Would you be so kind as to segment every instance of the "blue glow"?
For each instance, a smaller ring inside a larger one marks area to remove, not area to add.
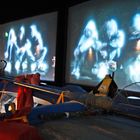
[[[38,72],[42,73],[46,73],[47,72],[49,67],[46,61],[47,51],[48,50],[46,46],[43,45],[43,40],[40,32],[38,31],[37,26],[38,25],[32,25],[30,26],[31,32],[31,34],[30,32],[32,38],[25,36],[26,30],[24,26],[22,24],[19,29],[19,33],[18,35],[14,28],[12,28],[9,30],[7,43],[6,48],[4,55],[6,60],[7,60],[8,64],[6,68],[6,71],[10,73],[13,71],[12,66],[14,67],[15,70],[17,74],[22,73],[26,73],[28,68],[29,70],[30,68],[30,73]],[[34,45],[34,42],[32,42],[31,38],[35,39],[36,45]],[[20,42],[23,42],[21,46]],[[13,66],[13,62],[16,64]],[[19,42],[18,40],[19,38]],[[13,54],[14,52],[14,56]],[[27,39],[24,39],[25,38]]]
[[[2,42],[1,42],[4,47],[4,59],[7,63],[7,66],[5,70],[5,73],[9,75],[16,76],[22,74],[40,73],[41,77],[40,75],[41,80],[54,81],[55,79],[55,62],[51,60],[55,57],[56,43],[57,21],[57,12],[52,12],[50,13],[44,14],[37,16],[27,18],[10,22],[2,25],[1,33],[2,35]]]
[[[104,78],[104,75],[113,73],[114,79],[120,90],[125,86],[136,82],[136,83],[140,82],[140,15],[139,0],[130,0],[127,2],[118,0],[110,3],[106,2],[102,3],[102,2],[89,1],[73,6],[69,8],[68,31],[68,37],[67,66],[66,81],[71,83],[75,83],[89,86],[96,85]],[[135,84],[134,86],[128,87],[128,90],[140,91],[140,84]]]
[[[106,36],[107,39],[103,41],[99,38],[99,34],[94,20],[92,19],[90,19],[85,27],[78,44],[74,51],[73,56],[74,54],[73,68],[71,74],[75,76],[76,79],[79,79],[81,75],[82,64],[86,61],[85,58],[90,48],[90,52],[95,56],[91,70],[89,70],[89,74],[90,73],[97,76],[97,78],[101,80],[102,79],[104,78],[107,73],[108,75],[111,71],[115,71],[117,68],[117,60],[121,55],[121,50],[123,47],[125,43],[125,34],[123,30],[119,29],[117,21],[115,19],[111,19],[105,22],[105,26]],[[100,55],[100,59],[99,61],[99,57]]]
[[[139,27],[140,23],[140,13],[137,13],[133,16],[132,21],[131,34],[130,39],[133,39],[131,40],[135,39],[139,39],[140,37],[140,25]]]
[[[133,27],[136,29],[134,30],[140,31],[140,14],[138,13],[134,16],[133,21]]]

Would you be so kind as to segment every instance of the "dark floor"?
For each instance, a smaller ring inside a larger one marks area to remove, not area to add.
[[[49,120],[47,121],[43,124],[38,126],[38,128],[44,140],[93,140],[91,139],[96,140],[140,140],[140,121],[138,120],[133,120],[129,118],[123,116],[117,115],[94,115],[90,116],[86,116],[67,118],[66,120],[66,118],[54,120]]]

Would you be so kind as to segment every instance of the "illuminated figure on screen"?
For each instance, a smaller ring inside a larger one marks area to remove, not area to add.
[[[121,54],[121,50],[124,45],[125,41],[125,35],[123,31],[123,30],[118,29],[117,21],[113,19],[109,19],[105,24],[105,28],[106,32],[104,39],[104,43],[102,43],[102,47],[103,46],[100,51],[99,50],[102,59],[95,68],[93,66],[92,73],[95,74],[96,74],[99,79],[103,79],[105,76],[105,75],[113,72],[117,69],[117,65],[118,59],[119,58]]]
[[[8,37],[7,45],[6,50],[4,56],[5,54],[5,58],[9,60],[10,62],[12,58],[12,52],[14,48],[17,52],[19,48],[18,49],[17,40],[16,34],[13,28],[11,29],[10,29]]]
[[[31,62],[35,61],[35,57],[34,57],[31,49],[32,45],[30,40],[27,38],[26,37],[25,32],[25,28],[26,27],[22,26],[20,28],[19,40],[18,45],[19,45],[18,58],[15,64],[15,66],[17,73],[23,71],[21,72],[25,72],[28,70],[26,69],[30,69]]]
[[[131,35],[130,40],[133,40],[133,43],[135,40],[135,45],[131,47],[135,48],[134,49],[134,52],[133,57],[132,57],[127,61],[129,62],[127,66],[126,74],[129,73],[129,77],[132,82],[140,82],[140,13],[138,13],[134,15],[132,25]]]
[[[30,27],[31,31],[31,35],[33,39],[34,38],[36,43],[37,43],[34,47],[34,55],[36,59],[34,63],[32,63],[31,67],[31,71],[35,71],[36,70],[44,72],[46,72],[47,68],[48,70],[48,65],[46,61],[46,59],[47,51],[48,51],[46,46],[44,46],[43,41],[41,34],[38,30],[36,25],[31,25]]]
[[[90,20],[87,24],[83,32],[83,34],[80,39],[78,45],[74,51],[74,64],[73,69],[71,74],[74,75],[75,75],[76,79],[79,79],[80,75],[80,72],[81,66],[84,62],[85,58],[86,55],[88,50],[91,48],[95,51],[96,61],[98,61],[98,50],[100,50],[101,44],[101,43],[98,38],[98,33],[95,22],[93,21],[95,20]]]
[[[140,54],[132,61],[131,62],[127,67],[128,72],[127,73],[131,74],[129,76],[131,81],[134,82],[140,82]]]
[[[7,65],[5,70],[9,72],[13,71],[12,70],[12,66],[11,62],[15,63],[16,59],[16,52],[20,51],[19,50],[19,47],[18,47],[16,34],[14,29],[12,27],[9,32],[8,37],[7,43],[6,50],[4,54],[4,56],[7,62]]]
[[[130,33],[131,31],[131,35],[130,39],[140,39],[140,13],[137,13],[133,18],[133,19],[132,23],[133,21],[132,25]]]
[[[23,38],[25,35],[25,27],[23,26],[21,26],[20,29],[19,39],[20,41],[24,39]]]
[[[7,66],[5,70],[10,73],[13,72],[14,74],[18,74],[28,72],[28,73],[37,72],[41,72],[45,74],[46,73],[48,69],[48,65],[46,61],[47,49],[47,47],[43,45],[43,40],[41,34],[38,30],[36,25],[31,25],[27,30],[24,26],[20,26],[19,30],[16,33],[15,30],[12,28],[10,29],[9,34],[5,34],[8,36],[7,40],[7,44],[4,56],[7,62]]]
[[[125,35],[123,30],[118,29],[117,21],[113,19],[110,20],[106,22],[106,28],[107,40],[106,44],[107,42],[106,53],[105,53],[106,55],[102,57],[107,58],[109,59],[107,60],[111,60],[118,61],[116,60],[120,57],[121,53],[121,50],[124,45],[125,41]]]

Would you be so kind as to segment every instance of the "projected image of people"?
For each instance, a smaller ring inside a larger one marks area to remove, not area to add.
[[[136,13],[133,17],[132,20],[132,24],[130,30],[131,28],[130,33],[130,39],[129,37],[130,41],[136,42],[135,43],[133,47],[132,45],[132,47],[134,51],[133,56],[128,59],[127,62],[126,73],[126,74],[129,73],[129,80],[134,83],[135,82],[140,82],[140,25],[139,27],[140,23],[140,13]]]
[[[48,67],[49,67],[46,60],[47,60],[47,46],[44,46],[43,41],[43,39],[41,33],[37,28],[37,25],[33,24],[28,28],[25,28],[23,25],[19,27],[19,29],[15,31],[14,28],[11,28],[9,32],[7,34],[7,43],[4,55],[7,62],[7,64],[6,71],[10,73],[14,72],[14,73],[18,74],[23,73],[29,73],[38,72],[44,75],[46,72],[47,74]]]
[[[132,21],[131,32],[130,30],[131,34],[130,38],[131,40],[135,39],[139,39],[140,37],[140,25],[139,27],[140,21],[140,13],[137,13],[133,16]]]
[[[111,20],[107,21],[105,25],[106,31],[107,51],[106,53],[103,53],[103,58],[107,58],[109,61],[111,60],[118,61],[116,60],[120,57],[121,53],[121,50],[124,45],[125,41],[125,36],[124,31],[118,28],[117,21],[113,19],[109,19]]]
[[[19,42],[18,43],[19,49],[16,56],[17,56],[17,59],[15,64],[15,68],[17,73],[23,72],[27,72],[27,68],[29,68],[31,72],[31,70],[30,66],[31,64],[31,62],[35,61],[35,57],[34,57],[31,49],[32,45],[30,40],[27,38],[26,39],[25,32],[25,28],[26,27],[22,26],[20,28],[19,38]]]
[[[95,22],[94,20],[89,20],[85,28],[77,46],[74,51],[74,56],[73,69],[71,73],[73,75],[75,75],[76,79],[79,79],[81,75],[82,64],[84,64],[86,57],[87,53],[89,55],[93,55],[89,53],[93,50],[94,50],[95,54],[96,63],[98,60],[98,51],[100,50],[101,46],[101,42],[99,40],[98,33]]]
[[[17,37],[14,29],[12,27],[9,32],[7,43],[6,52],[5,50],[4,56],[7,61],[7,65],[6,70],[9,72],[13,71],[12,70],[12,62],[11,64],[12,58],[15,64],[16,59],[16,55],[13,55],[13,52],[17,52],[19,49],[17,42]]]
[[[55,75],[56,47],[56,43],[57,21],[57,12],[51,12],[49,13],[43,14],[32,17],[27,18],[10,22],[3,24],[1,30],[1,45],[4,46],[2,52],[4,56],[4,58],[3,58],[7,63],[5,70],[5,75],[16,76],[22,74],[27,74],[40,73],[40,79],[46,81],[54,81],[55,79]]]
[[[117,66],[117,62],[121,54],[121,50],[124,45],[125,41],[125,35],[124,31],[118,28],[117,22],[115,19],[111,19],[105,22],[105,34],[106,34],[103,40],[99,39],[98,31],[94,20],[89,20],[85,28],[82,36],[81,37],[77,47],[75,48],[74,52],[74,56],[73,69],[71,73],[73,75],[75,75],[76,79],[78,79],[83,76],[81,73],[82,69],[84,69],[82,66],[82,64],[86,63],[86,56],[87,54],[90,58],[92,54],[92,60],[93,59],[92,63],[92,67],[91,70],[88,66],[89,73],[94,75],[94,77],[98,78],[100,80],[104,78],[106,74],[109,74],[111,70],[112,71],[115,71]],[[89,76],[93,77],[92,75]],[[94,58],[93,56],[94,54]]]
[[[34,55],[36,59],[34,62],[35,63],[32,63],[31,67],[31,71],[33,71],[37,70],[41,72],[46,71],[47,71],[48,67],[48,64],[46,62],[47,51],[48,51],[46,46],[44,46],[41,34],[38,30],[36,25],[32,25],[30,26],[31,30],[31,35],[34,39],[36,43],[37,44],[33,47],[34,49]]]
[[[74,83],[91,86],[96,85],[108,74],[112,75],[119,88],[122,89],[127,85],[134,83],[136,87],[129,87],[129,90],[138,91],[140,90],[140,28],[140,13],[139,0],[128,0],[126,5],[126,1],[119,0],[111,2],[106,2],[102,0],[100,2],[96,1],[87,1],[80,4],[75,5],[69,8],[68,32],[68,36],[67,67],[66,78],[67,82]]]
[[[117,22],[115,19],[111,19],[105,22],[105,36],[104,36],[102,41],[104,42],[104,46],[100,51],[101,57],[102,55],[102,60],[105,60],[100,63],[99,62],[98,78],[102,79],[107,74],[114,71],[118,68],[119,70],[122,66],[122,64],[118,64],[119,59],[121,55],[122,48],[124,47],[125,43],[125,34],[123,30],[121,29],[119,29]]]

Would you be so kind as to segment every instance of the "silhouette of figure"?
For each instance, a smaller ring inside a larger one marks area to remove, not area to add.
[[[43,41],[41,34],[38,30],[36,25],[31,25],[30,27],[31,31],[31,35],[33,39],[34,37],[36,44],[36,46],[34,46],[34,51],[35,49],[34,53],[35,59],[36,57],[35,63],[32,63],[31,67],[31,71],[35,71],[33,70],[40,71],[46,71],[48,68],[48,64],[47,64],[45,59],[47,54],[47,50],[48,51],[46,46],[44,46]]]
[[[26,70],[30,68],[30,66],[31,62],[35,61],[35,57],[34,57],[31,49],[32,45],[30,40],[29,40],[25,34],[25,28],[26,27],[22,26],[20,28],[19,40],[18,44],[19,48],[18,53],[18,58],[15,65],[17,72],[17,73],[21,71],[20,70],[23,72],[28,71]]]
[[[14,67],[13,67],[15,63],[17,56],[16,58],[17,54],[18,50],[19,52],[19,47],[17,43],[17,37],[14,29],[12,27],[9,32],[8,37],[6,49],[4,53],[5,60],[7,61],[7,65],[5,69],[5,71],[10,72],[8,73],[14,72]]]
[[[124,46],[125,40],[125,36],[124,31],[119,29],[117,23],[117,21],[113,19],[111,19],[107,21],[106,24],[106,39],[107,47],[105,48],[106,53],[103,54],[107,54],[103,57],[106,59],[111,60],[117,60],[120,56],[122,47]],[[102,54],[104,53],[102,52],[101,52]]]
[[[84,30],[83,34],[80,39],[77,47],[75,48],[74,53],[74,65],[73,69],[71,73],[73,76],[74,74],[77,79],[80,77],[80,72],[81,66],[84,61],[87,51],[91,48],[95,51],[96,61],[98,61],[98,52],[101,48],[101,44],[102,45],[100,41],[99,40],[98,33],[95,22],[93,21],[95,20],[89,20],[89,21],[86,26]]]

